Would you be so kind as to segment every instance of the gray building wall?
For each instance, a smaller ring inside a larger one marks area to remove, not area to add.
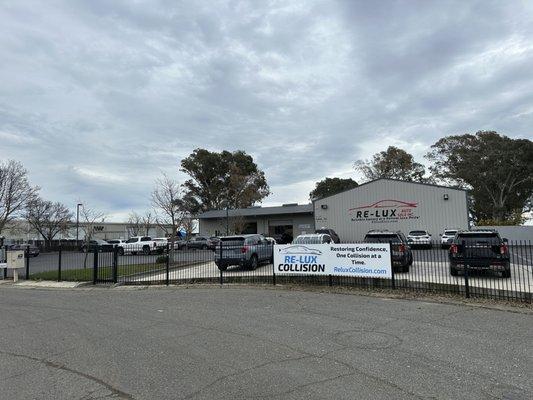
[[[294,214],[268,215],[252,217],[247,217],[245,222],[257,223],[257,233],[268,236],[270,231],[269,227],[284,225],[292,225],[294,238],[295,236],[305,233],[314,233],[314,220],[313,215],[309,213],[310,214]],[[225,236],[226,230],[226,218],[199,218],[199,231],[200,235],[209,236],[215,236],[217,233]],[[231,226],[231,218],[230,220],[230,228]]]
[[[327,227],[335,230],[343,242],[363,240],[365,234],[370,230],[376,229],[399,230],[405,233],[415,229],[424,229],[433,235],[434,240],[438,240],[438,236],[446,228],[468,229],[468,223],[467,200],[465,191],[449,188],[385,179],[380,179],[360,186],[351,190],[318,200],[314,202],[315,223],[316,227]],[[449,200],[443,199],[446,194]]]
[[[482,226],[477,228],[481,229],[485,228],[492,229],[496,229],[499,233],[502,238],[507,238],[508,240],[513,242],[518,241],[522,241],[529,242],[533,243],[533,226]]]

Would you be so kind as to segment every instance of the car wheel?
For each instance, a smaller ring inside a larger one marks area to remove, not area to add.
[[[123,248],[119,248],[118,250],[118,254],[121,256],[125,255],[124,254],[124,250]]]
[[[143,254],[146,255],[150,255],[150,247],[148,246],[144,246],[143,249]]]
[[[217,266],[220,271],[226,271],[228,267],[225,265],[219,265]]]
[[[403,266],[402,271],[402,272],[407,273],[409,273],[410,268],[410,264]]]
[[[201,246],[202,251],[203,250],[207,250],[208,249],[207,244],[206,246],[205,244]]]
[[[509,278],[511,277],[511,273],[510,269],[508,269],[504,270],[501,274],[501,277],[504,278]]]
[[[455,267],[451,266],[450,267],[450,272],[451,276],[458,276],[458,271]]]
[[[255,270],[258,266],[258,259],[256,255],[252,255],[250,262],[250,268],[251,270]]]

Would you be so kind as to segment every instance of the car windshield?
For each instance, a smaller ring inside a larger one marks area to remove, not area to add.
[[[224,247],[239,246],[239,247],[243,245],[245,240],[245,238],[243,237],[224,237],[220,239]]]
[[[458,231],[451,230],[447,230],[443,233],[447,236],[454,236],[457,232]]]
[[[119,240],[109,240],[108,243],[111,244],[115,244],[119,243]]]
[[[458,234],[458,242],[460,243],[464,242],[467,245],[499,245],[500,241],[499,235],[495,232],[466,232]]]
[[[295,244],[321,244],[321,237],[319,236],[299,236],[301,237],[297,237],[293,242]]]
[[[368,243],[387,243],[390,241],[399,241],[398,236],[395,234],[368,234],[367,236],[366,234],[364,241]]]
[[[425,231],[413,231],[409,232],[409,235],[412,236],[422,236],[427,235],[427,232]]]
[[[138,240],[138,238],[134,237],[136,238],[132,238],[128,239],[126,243],[136,243]]]
[[[315,231],[317,232],[315,233],[322,234],[328,234],[330,233],[328,229],[319,229]]]
[[[499,235],[495,232],[467,232],[469,233],[464,232],[466,233],[461,233],[459,234],[459,238],[497,238],[498,236]]]

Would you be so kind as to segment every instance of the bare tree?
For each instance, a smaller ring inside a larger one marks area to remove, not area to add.
[[[181,226],[185,232],[187,238],[190,238],[196,228],[197,224],[195,220],[191,217],[190,216],[184,218],[182,223]]]
[[[127,224],[127,229],[130,236],[139,236],[143,227],[143,217],[134,211],[133,211],[129,214]]]
[[[31,228],[35,229],[43,238],[47,246],[51,247],[52,240],[59,234],[68,230],[73,214],[66,206],[61,203],[57,202],[46,201],[40,198],[35,198],[28,203],[25,214],[25,218]]]
[[[94,209],[86,207],[84,204],[80,210],[80,218],[82,223],[80,227],[84,235],[84,247],[88,250],[85,252],[84,265],[86,269],[87,259],[90,247],[90,243],[96,231],[96,226],[104,222],[106,217],[104,213]]]
[[[163,175],[155,181],[155,188],[152,194],[152,204],[155,214],[155,222],[166,234],[170,239],[171,250],[174,251],[174,245],[178,228],[182,225],[183,221],[187,214],[183,208],[183,195],[181,187],[179,183],[173,180],[165,174],[161,174]]]
[[[243,216],[234,216],[229,219],[229,226],[230,232],[234,233],[235,234],[242,234],[248,225],[248,220]]]
[[[149,236],[150,229],[153,227],[154,221],[154,217],[152,211],[148,210],[147,210],[141,218],[142,222],[142,226],[145,236]]]
[[[19,161],[10,160],[9,161],[0,163],[0,234],[8,223],[23,213],[28,203],[35,198],[40,188],[31,186],[28,179],[27,171]]]

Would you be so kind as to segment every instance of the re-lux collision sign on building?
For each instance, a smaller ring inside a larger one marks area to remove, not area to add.
[[[330,275],[381,278],[392,278],[390,247],[388,243],[364,243],[360,244],[306,244],[274,245],[274,273],[279,274]]]

